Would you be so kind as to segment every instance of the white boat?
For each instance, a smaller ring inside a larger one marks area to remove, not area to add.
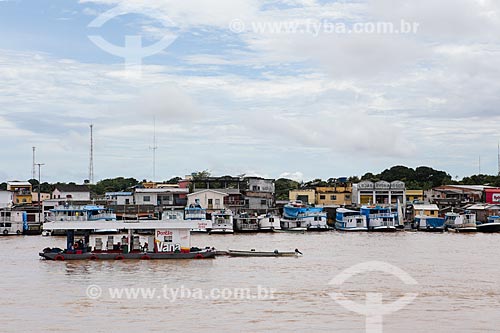
[[[360,212],[343,208],[338,208],[336,211],[336,218],[335,229],[342,231],[368,231],[366,216],[360,214]]]
[[[185,208],[184,213],[184,219],[191,221],[196,221],[198,225],[197,228],[192,229],[191,232],[204,233],[209,232],[212,228],[212,220],[207,220],[206,215],[206,209],[202,208],[197,198],[195,204],[192,204]]]
[[[259,227],[258,220],[257,216],[253,216],[247,213],[239,213],[234,219],[234,228],[236,232],[257,232],[259,231]]]
[[[258,216],[258,230],[261,232],[270,232],[274,231],[282,229],[281,228],[280,221],[280,217],[276,215],[269,213]]]
[[[231,234],[234,232],[233,225],[233,214],[231,210],[227,209],[223,209],[212,213],[212,228],[209,233],[212,234]]]
[[[471,213],[459,214],[454,212],[450,212],[445,214],[445,227],[448,231],[452,231],[461,233],[468,232],[466,233],[473,232],[477,232],[476,219],[476,215]]]
[[[21,211],[14,211],[7,210],[3,211],[0,211],[0,234],[5,236],[10,235],[19,235],[23,234],[24,226],[24,222],[26,213]]]
[[[286,229],[307,228],[308,231],[326,231],[330,230],[327,224],[327,214],[324,212],[322,207],[311,207],[304,204],[299,200],[293,201],[284,206],[284,212],[283,217],[281,220],[281,228]]]
[[[379,232],[393,232],[397,231],[396,224],[396,215],[392,213],[390,207],[372,206],[363,206],[361,209],[361,215],[365,216],[367,221],[368,231]]]

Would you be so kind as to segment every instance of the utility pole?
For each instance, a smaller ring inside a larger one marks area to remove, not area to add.
[[[38,222],[41,223],[42,223],[41,218],[41,206],[42,208],[41,201],[41,166],[46,165],[42,163],[36,163],[36,164],[38,167],[38,183],[39,181],[38,188]]]

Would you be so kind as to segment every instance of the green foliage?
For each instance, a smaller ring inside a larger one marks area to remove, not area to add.
[[[183,179],[180,177],[174,177],[170,179],[167,182],[167,184],[179,184],[177,183]]]
[[[377,175],[371,173],[367,173],[360,179],[363,180],[377,181],[382,180],[390,182],[398,180],[405,182],[407,189],[423,189],[425,190],[442,185],[453,184],[452,178],[450,175],[443,171],[436,170],[432,168],[424,166],[421,166],[414,169],[398,165],[400,166],[394,166],[389,169],[384,170],[383,172]]]
[[[496,187],[500,187],[500,177],[496,176],[480,174],[481,175],[473,175],[469,177],[464,177],[460,183],[460,184],[465,185],[487,185]]]
[[[119,177],[117,178],[101,180],[96,185],[90,185],[91,191],[98,195],[102,195],[108,192],[117,192],[130,190],[134,186],[138,185],[139,183],[135,178],[129,178]]]
[[[282,178],[275,180],[275,190],[276,200],[288,200],[289,196],[289,191],[292,190],[298,189],[300,185],[301,184],[293,180]]]
[[[7,183],[4,182],[0,184],[0,190],[5,190],[3,191],[7,190]]]

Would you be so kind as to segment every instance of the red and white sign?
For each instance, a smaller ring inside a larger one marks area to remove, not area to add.
[[[161,236],[171,236],[173,235],[172,231],[166,230],[157,230],[156,238],[157,236],[157,238]]]
[[[500,203],[500,193],[494,193],[492,196],[492,202],[495,203]]]

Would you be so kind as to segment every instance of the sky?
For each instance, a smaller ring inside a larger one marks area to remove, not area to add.
[[[460,178],[478,173],[493,174],[498,173],[497,151],[500,114],[500,1],[490,0],[355,0],[351,1],[297,0],[0,0],[0,137],[1,143],[0,181],[31,179],[32,147],[36,146],[36,163],[42,163],[42,181],[82,181],[89,177],[89,125],[94,124],[94,180],[123,176],[161,181],[207,169],[215,176],[244,174],[305,180],[377,173],[394,165],[430,166]],[[153,153],[156,161],[153,175]]]

